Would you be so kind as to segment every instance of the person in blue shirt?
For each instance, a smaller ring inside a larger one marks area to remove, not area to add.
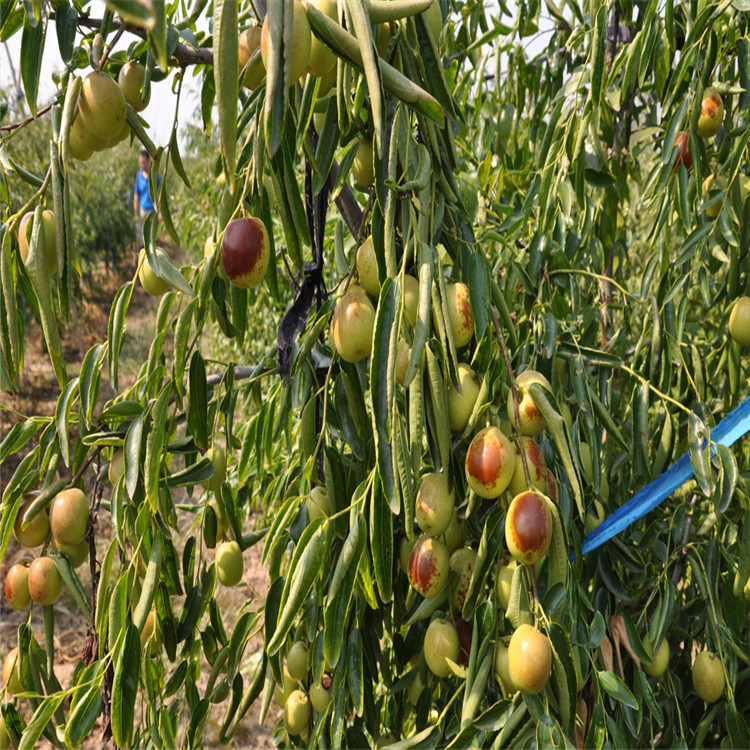
[[[148,152],[144,149],[140,151],[139,162],[139,170],[135,178],[133,197],[133,208],[137,226],[137,239],[142,242],[143,238],[143,227],[144,221],[147,215],[155,210],[155,207],[151,196],[149,192],[149,185],[150,159]],[[157,175],[157,185],[161,185],[161,177]]]

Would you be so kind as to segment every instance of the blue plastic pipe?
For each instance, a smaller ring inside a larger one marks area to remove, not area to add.
[[[671,467],[654,481],[644,487],[627,502],[602,521],[597,528],[585,537],[581,551],[585,554],[599,547],[655,508],[683,484],[693,476],[694,472],[689,453],[686,453]],[[733,411],[717,424],[710,434],[712,443],[730,446],[750,430],[750,396]],[[712,446],[712,454],[716,452]]]

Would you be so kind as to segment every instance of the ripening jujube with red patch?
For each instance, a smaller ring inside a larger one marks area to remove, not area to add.
[[[724,106],[722,98],[715,88],[711,87],[707,87],[704,91],[701,103],[701,112],[697,123],[696,130],[697,134],[705,139],[714,136],[720,130],[724,117]]]
[[[471,489],[481,497],[491,499],[499,497],[508,487],[512,478],[515,467],[515,448],[497,427],[491,426],[482,430],[474,436],[468,449],[465,463],[467,483]]]
[[[233,220],[228,224],[224,232],[221,251],[224,270],[230,282],[241,289],[251,289],[259,285],[266,274],[270,260],[270,242],[268,232],[262,220],[254,217],[247,217]]]
[[[523,435],[522,446],[516,448],[515,467],[508,490],[513,497],[529,488],[535,488],[543,493],[547,488],[547,468],[545,458],[539,445],[531,438]],[[526,478],[522,453],[525,454],[529,475],[529,482]]]
[[[29,574],[29,567],[21,563],[15,563],[6,574],[4,586],[6,600],[13,609],[20,610],[27,608],[30,603],[30,597],[28,580]]]
[[[413,545],[409,560],[408,574],[410,582],[415,589],[426,598],[432,598],[438,595],[448,583],[450,564],[450,559],[448,551],[444,543],[425,535],[419,538]]]
[[[539,372],[532,370],[526,370],[516,377],[515,382],[520,424],[520,431],[522,435],[534,437],[544,430],[546,426],[546,421],[535,401],[529,389],[532,384],[537,384],[551,392],[552,388],[548,380]],[[511,388],[508,393],[507,412],[511,425],[515,425],[516,415],[513,398],[513,392]]]
[[[520,563],[532,565],[541,560],[547,552],[552,538],[553,528],[552,514],[547,500],[540,492],[529,490],[517,495],[512,501],[507,511],[505,527],[505,538],[511,555]]]

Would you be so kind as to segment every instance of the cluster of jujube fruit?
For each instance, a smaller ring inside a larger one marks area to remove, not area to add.
[[[149,97],[143,95],[143,89],[146,71],[143,65],[132,60],[123,65],[120,69],[117,81],[102,71],[94,71],[88,74],[82,83],[77,113],[70,128],[68,146],[70,155],[77,160],[88,160],[95,151],[101,151],[112,148],[132,134],[127,119],[127,104],[136,112],[140,112],[148,105]]]
[[[32,602],[38,605],[54,605],[62,592],[63,580],[55,560],[45,553],[48,547],[65,555],[74,568],[81,566],[89,556],[89,542],[87,538],[89,523],[89,504],[86,496],[80,489],[72,488],[59,492],[48,507],[34,508],[35,496],[30,495],[22,500],[14,526],[14,536],[20,545],[27,548],[36,548],[43,545],[42,553],[30,560],[24,558],[12,565],[5,577],[4,590],[7,602],[14,610],[26,610]],[[12,695],[21,692],[22,688],[17,672],[17,649],[12,649],[6,656],[3,669],[3,681]]]

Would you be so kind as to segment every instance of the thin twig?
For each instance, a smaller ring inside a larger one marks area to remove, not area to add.
[[[82,478],[86,471],[96,458],[98,454],[98,450],[91,453],[86,459],[78,471],[74,476],[69,483],[71,487],[76,485]]]
[[[0,127],[0,131],[12,131],[29,124],[48,112],[60,103],[56,100],[38,111],[36,115],[31,115],[21,121]]]
[[[110,53],[119,40],[126,29],[125,25],[121,25],[117,31],[112,41],[107,47],[104,52],[100,60],[99,65],[99,70],[101,71]]]
[[[531,487],[531,480],[525,448],[520,427],[520,417],[516,384],[513,369],[507,349],[505,345],[498,317],[496,311],[493,306],[491,313],[497,337],[503,356],[509,376],[514,408],[514,426],[519,449],[521,456],[525,476],[528,487]]]

